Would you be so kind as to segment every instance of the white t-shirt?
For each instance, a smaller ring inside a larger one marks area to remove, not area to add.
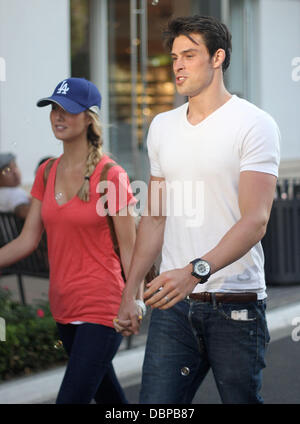
[[[240,172],[248,170],[263,172],[278,176],[280,134],[277,125],[270,115],[247,101],[233,95],[229,100],[197,125],[190,124],[187,118],[188,103],[173,110],[157,115],[153,120],[149,130],[147,143],[151,169],[151,175],[164,178],[167,186],[167,215],[162,252],[161,272],[186,266],[190,261],[205,254],[217,245],[225,234],[241,217],[238,201],[238,189]],[[260,241],[245,255],[237,261],[213,274],[204,285],[197,284],[193,292],[207,291],[216,292],[235,292],[252,291],[258,293],[259,300],[265,297],[264,256]]]
[[[15,208],[20,205],[23,204],[27,204],[31,201],[26,191],[24,190],[20,187],[0,187],[0,211],[3,212],[14,212]]]

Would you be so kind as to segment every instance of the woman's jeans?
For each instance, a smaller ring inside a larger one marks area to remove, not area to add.
[[[106,404],[110,403],[121,404],[127,403],[125,396],[113,369],[112,360],[117,351],[122,339],[122,337],[112,328],[98,324],[86,323],[78,325],[70,324],[65,325],[57,323],[59,334],[69,358],[67,367],[59,392],[56,402],[58,404],[89,404],[93,398],[97,403]]]
[[[264,356],[269,337],[265,316],[265,300],[239,304],[227,303],[209,303],[190,300],[186,299],[167,310],[153,310],[150,324],[143,368],[143,374],[140,398],[140,403],[168,404],[191,403],[194,396],[200,385],[211,367],[220,396],[223,403],[263,403],[262,399],[259,394],[262,378],[262,370],[265,366]]]

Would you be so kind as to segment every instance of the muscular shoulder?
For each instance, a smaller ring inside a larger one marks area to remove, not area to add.
[[[231,104],[234,109],[235,123],[240,123],[243,127],[245,131],[247,131],[255,126],[260,126],[258,127],[269,129],[273,128],[274,130],[278,130],[277,124],[272,116],[267,112],[250,102],[244,99],[235,96],[235,101]]]

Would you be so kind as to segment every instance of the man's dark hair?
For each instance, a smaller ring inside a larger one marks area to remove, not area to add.
[[[225,59],[222,65],[223,72],[229,67],[232,46],[231,41],[231,34],[226,26],[215,18],[210,16],[193,15],[193,16],[176,18],[169,22],[167,27],[163,34],[166,47],[171,51],[174,40],[178,36],[183,35],[187,36],[194,43],[196,42],[189,34],[196,33],[202,36],[211,58],[212,58],[216,51],[220,48],[224,50],[226,55]]]

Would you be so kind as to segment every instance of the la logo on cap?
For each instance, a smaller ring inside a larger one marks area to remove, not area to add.
[[[65,79],[65,82],[64,80],[59,88],[58,87],[57,94],[62,94],[66,95],[69,90],[69,88],[68,84]]]

